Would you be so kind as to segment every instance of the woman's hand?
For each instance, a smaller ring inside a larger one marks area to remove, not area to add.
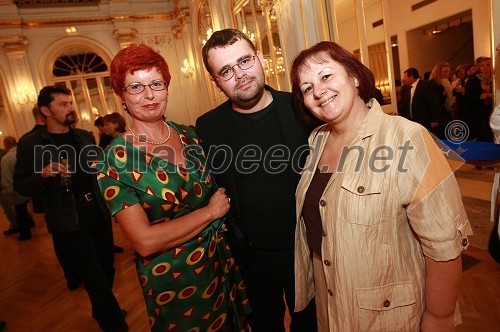
[[[454,322],[454,316],[452,315],[448,317],[444,317],[440,318],[433,316],[428,312],[424,311],[421,322],[421,331],[423,332],[430,331],[434,331],[451,332],[455,331]]]
[[[205,207],[209,210],[213,220],[219,219],[225,215],[229,211],[230,207],[229,199],[225,193],[225,188],[219,188],[213,195],[210,199],[209,204]]]

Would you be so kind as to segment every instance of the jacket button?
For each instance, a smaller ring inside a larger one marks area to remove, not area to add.
[[[327,289],[329,290],[327,291],[330,296],[333,296],[333,291],[331,289]]]
[[[390,306],[390,304],[391,304],[389,300],[385,300],[383,304],[386,308]]]
[[[329,260],[324,260],[324,264],[327,266],[330,266],[331,264]]]
[[[468,244],[468,239],[467,238],[463,238],[461,243],[463,247],[466,247]]]
[[[326,206],[326,201],[324,200],[320,200],[320,204],[322,207]]]
[[[359,186],[357,189],[357,192],[361,194],[362,193],[364,193],[365,189],[363,186]]]

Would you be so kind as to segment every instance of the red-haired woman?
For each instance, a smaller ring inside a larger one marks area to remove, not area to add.
[[[106,161],[96,166],[101,172],[98,176],[101,190],[109,208],[137,253],[136,265],[147,308],[151,330],[160,331],[175,329],[181,331],[240,331],[246,328],[245,314],[250,310],[244,285],[221,230],[223,222],[222,218],[231,206],[223,188],[212,194],[210,181],[204,180],[204,155],[198,144],[198,138],[192,128],[163,120],[168,100],[168,88],[171,78],[167,63],[161,55],[146,45],[132,45],[118,53],[111,63],[110,72],[112,86],[116,94],[122,99],[124,108],[134,121],[125,134],[116,137],[105,152]],[[191,152],[186,154],[182,153],[187,149]]]
[[[299,54],[294,60],[291,71],[293,97],[301,114],[327,122],[313,131],[309,139],[311,151],[296,192],[297,200],[297,217],[295,253],[296,295],[296,312],[302,309],[316,295],[318,331],[453,331],[455,306],[459,290],[461,274],[461,251],[468,246],[467,236],[471,234],[471,228],[464,210],[459,189],[454,176],[443,155],[425,128],[402,117],[385,115],[377,101],[371,98],[375,78],[368,68],[342,47],[332,42],[321,42]]]

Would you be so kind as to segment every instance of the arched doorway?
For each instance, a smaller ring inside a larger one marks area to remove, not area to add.
[[[95,118],[114,112],[124,113],[119,100],[114,94],[111,85],[109,74],[109,65],[111,60],[111,56],[92,41],[84,38],[69,38],[61,40],[54,44],[51,50],[45,54],[45,61],[40,62],[46,64],[44,70],[45,77],[48,84],[63,85],[71,90],[75,107],[79,120],[78,127],[89,131],[96,132],[94,125],[93,125]]]

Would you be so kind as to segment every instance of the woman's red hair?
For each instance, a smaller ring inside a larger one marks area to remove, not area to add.
[[[110,66],[110,75],[112,88],[117,95],[121,97],[124,92],[125,84],[125,78],[128,74],[132,74],[139,70],[146,70],[155,69],[163,76],[168,88],[171,78],[168,65],[163,56],[145,44],[132,44],[132,45],[120,51],[113,59]]]

